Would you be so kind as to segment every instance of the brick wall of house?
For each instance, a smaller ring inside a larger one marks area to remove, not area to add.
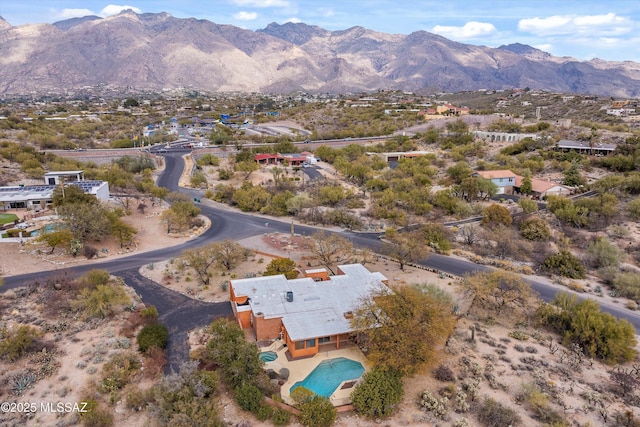
[[[259,316],[254,313],[254,330],[256,334],[256,338],[258,341],[269,340],[275,339],[280,337],[280,333],[282,326],[282,322],[280,318],[270,319],[264,319],[263,315]]]

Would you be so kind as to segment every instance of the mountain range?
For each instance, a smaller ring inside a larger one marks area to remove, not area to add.
[[[376,32],[359,26],[339,31],[331,31],[303,23],[269,24],[266,28],[254,31],[192,18],[176,18],[166,13],[137,14],[130,10],[105,18],[90,16],[52,23],[13,26],[0,17],[0,95],[23,94],[46,91],[63,92],[67,89],[101,85],[151,90],[181,87],[218,92],[247,91],[251,92],[288,93],[296,91],[340,93],[397,89],[409,91],[434,90],[455,92],[464,90],[526,88],[630,98],[640,96],[640,64],[631,61],[617,62],[599,60],[581,61],[568,57],[556,57],[527,45],[514,44],[492,48],[459,43],[425,31],[418,31],[407,35]]]

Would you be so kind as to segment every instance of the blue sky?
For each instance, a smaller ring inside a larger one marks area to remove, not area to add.
[[[193,17],[254,30],[266,27],[269,23],[302,22],[331,30],[341,30],[357,25],[380,32],[408,34],[420,30],[430,31],[459,42],[494,47],[517,42],[533,46],[558,56],[570,56],[583,60],[595,58],[610,60],[629,60],[640,62],[640,1],[636,0],[438,0],[368,0],[364,1],[350,0],[128,0],[119,3],[91,0],[0,0],[0,15],[11,24],[48,23],[79,16],[96,15],[105,17],[129,8],[139,13],[166,12],[181,18]]]

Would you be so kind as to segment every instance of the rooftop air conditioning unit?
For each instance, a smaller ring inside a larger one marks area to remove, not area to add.
[[[293,302],[293,292],[291,291],[287,291],[286,294],[286,298],[288,302]]]

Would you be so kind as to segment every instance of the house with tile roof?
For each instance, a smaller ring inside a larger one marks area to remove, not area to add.
[[[490,170],[488,171],[476,171],[472,176],[478,176],[490,180],[497,186],[498,190],[497,194],[513,194],[513,187],[515,186],[516,180],[517,175],[509,170]]]

